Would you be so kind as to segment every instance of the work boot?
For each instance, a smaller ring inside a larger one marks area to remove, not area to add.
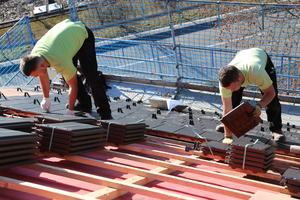
[[[220,124],[217,126],[216,127],[216,131],[219,132],[224,133],[224,124],[222,124],[224,123]]]
[[[222,142],[222,143],[227,144],[229,144],[236,141],[231,137],[233,136],[224,136],[224,138]]]
[[[286,138],[282,131],[277,131],[279,132],[273,132],[271,133],[273,137],[273,140],[277,142],[283,142],[287,139]]]
[[[111,115],[109,116],[100,116],[101,118],[99,119],[104,120],[112,120],[113,118]]]
[[[96,110],[97,112],[100,116],[101,120],[110,120],[114,118],[111,116],[111,112],[110,108],[104,108],[100,109],[100,107],[97,107]]]
[[[78,102],[78,104],[77,102],[74,106],[74,110],[79,111],[90,113],[92,110],[91,105],[83,105]],[[70,107],[69,106],[68,102],[66,105],[66,108]]]

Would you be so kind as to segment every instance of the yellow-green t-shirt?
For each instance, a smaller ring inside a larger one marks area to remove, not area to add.
[[[242,84],[241,87],[245,87],[251,84],[255,84],[256,85],[261,89],[266,89],[272,85],[272,81],[266,71],[265,68],[267,61],[267,55],[262,49],[256,48],[253,48],[244,50],[238,52],[235,57],[228,65],[232,65],[239,69],[245,78],[245,80]],[[232,96],[232,91],[228,90],[221,86],[220,82],[219,84],[220,92],[222,97],[228,98]]]
[[[84,43],[85,39],[89,37],[86,29],[83,23],[79,21],[77,22],[73,22],[68,19],[59,23],[50,29],[36,44],[31,53],[34,54],[40,54],[50,63],[50,67],[54,68],[58,73],[64,77],[66,81],[70,80],[76,73],[77,70],[72,61],[72,59]]]

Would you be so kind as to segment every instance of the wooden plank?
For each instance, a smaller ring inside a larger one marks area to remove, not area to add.
[[[106,200],[107,199],[113,199],[117,197],[125,194],[126,192],[116,189],[107,187],[97,191],[93,192],[90,193],[85,196]],[[143,185],[153,181],[155,179],[146,178],[148,177],[139,176],[135,176],[122,181],[125,183],[130,183],[139,185]],[[173,171],[167,168],[163,167],[159,167],[151,170],[149,170],[157,173],[169,174],[175,171]],[[172,162],[175,164],[189,164],[184,161],[176,160],[178,161]]]
[[[222,160],[224,161],[224,159],[219,156],[215,155],[204,155],[202,151],[192,150],[187,152],[186,150],[185,152],[185,147],[178,147],[168,144],[157,143],[152,141],[148,141],[144,142],[138,143],[144,145],[158,148],[162,149],[162,148],[164,149],[178,152],[192,155],[196,155],[202,158],[206,158]],[[193,147],[193,144],[185,142],[182,142],[191,147]],[[168,140],[164,139],[162,140],[168,142]],[[160,141],[160,138],[157,138],[158,141]],[[171,139],[169,139],[169,142],[173,140]],[[178,144],[180,144],[180,141],[178,141]]]
[[[237,169],[232,169],[228,164],[218,163],[216,162],[199,159],[199,156],[195,155],[192,157],[181,155],[180,155],[173,153],[165,152],[161,150],[157,150],[149,149],[145,147],[138,147],[134,145],[119,145],[118,147],[121,149],[140,152],[140,153],[144,153],[152,155],[160,156],[175,159],[188,161],[187,162],[198,164],[201,165],[206,165],[212,167],[218,168],[223,170],[227,170],[237,172],[245,173],[247,174],[279,181],[282,179],[280,174],[269,171],[267,173],[263,172],[259,172],[255,173],[249,170],[240,169],[236,168]],[[165,146],[161,145],[161,149],[165,148],[163,147]]]
[[[203,156],[205,157],[203,153],[201,152],[203,151],[188,151],[190,152],[185,151],[185,148],[181,147],[183,148],[172,146],[167,144],[163,144],[154,142],[146,141],[147,142],[143,142],[139,143],[139,144],[152,147],[162,148],[168,150],[174,151],[180,153],[188,154],[193,155]]]
[[[145,134],[146,137],[147,135],[147,140],[151,140],[165,142],[173,144],[181,145],[186,146],[193,147],[194,144],[191,142],[183,141],[179,140],[175,140],[168,138],[159,137],[151,135]]]
[[[291,167],[300,168],[300,158],[288,156],[286,155],[276,154],[275,157],[274,164],[278,164],[277,163],[280,165],[287,166],[288,168]]]
[[[191,157],[187,155],[181,155],[173,153],[163,151],[164,147],[162,144],[160,147],[163,150],[155,150],[144,147],[138,147],[134,145],[119,145],[118,148],[127,150],[134,151],[141,153],[169,158],[174,159],[180,160],[184,160],[188,162],[202,165],[206,165],[212,167],[216,167],[222,169],[231,169],[231,167],[227,164],[218,163],[206,160],[200,159],[196,156]],[[175,151],[177,150],[172,150]]]
[[[184,135],[180,134],[182,135],[177,135],[171,134],[167,132],[163,132],[159,130],[147,129],[146,131],[147,135],[154,135],[160,137],[164,137],[176,140],[176,139],[179,140],[189,142],[193,142],[191,143],[197,142],[202,143],[206,140],[202,139],[193,137]]]
[[[276,192],[288,193],[288,190],[286,189],[282,186],[277,186],[273,184],[270,184],[253,180],[237,177],[220,173],[196,168],[188,166],[185,166],[177,164],[166,162],[140,156],[120,152],[103,150],[101,150],[94,152],[100,154],[109,156],[122,158],[140,162],[143,162],[148,164],[157,165],[161,167],[168,168],[172,171],[177,171],[175,170],[181,171],[188,172],[204,176],[207,176],[211,178],[216,178],[218,179],[230,181],[236,183],[260,188],[264,188],[264,189]]]
[[[82,195],[76,194],[53,188],[37,184],[24,181],[5,177],[4,176],[0,176],[0,187],[6,188],[19,191],[44,197],[51,199],[55,199],[74,200],[83,200],[81,199],[90,200],[95,200],[95,198],[90,197],[86,197]]]
[[[277,200],[295,200],[297,199],[293,198],[286,196],[283,195],[270,193],[262,191],[258,191],[248,200],[260,200],[264,199]]]
[[[191,200],[194,198],[191,198],[167,192],[161,190],[153,189],[137,185],[132,184],[127,182],[118,181],[107,178],[89,174],[72,170],[64,168],[55,167],[47,165],[41,164],[31,164],[29,165],[23,166],[23,167],[34,170],[51,173],[53,174],[62,176],[72,178],[79,180],[109,187],[118,189],[119,190],[123,190],[129,192],[136,193],[155,198],[170,199],[187,200]],[[94,198],[87,196],[87,199],[94,199]]]
[[[190,180],[178,177],[170,176],[153,172],[147,170],[139,169],[132,167],[122,165],[106,161],[97,160],[95,159],[87,158],[80,156],[64,156],[64,159],[75,162],[86,164],[93,166],[100,167],[108,169],[112,169],[120,172],[138,175],[161,181],[163,181],[178,184],[185,186],[190,186],[188,187],[204,190],[222,194],[228,196],[234,197],[242,199],[249,199],[251,196],[251,194],[246,192],[242,192],[237,190],[230,189],[212,185],[204,183],[197,181]]]

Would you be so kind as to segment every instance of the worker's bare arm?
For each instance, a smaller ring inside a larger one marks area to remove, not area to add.
[[[76,101],[77,95],[78,86],[77,85],[77,76],[76,74],[68,81],[67,82],[69,86],[69,110],[74,110],[74,105]]]

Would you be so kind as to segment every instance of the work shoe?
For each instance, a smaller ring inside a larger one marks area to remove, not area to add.
[[[273,132],[271,133],[273,137],[273,140],[277,142],[283,142],[287,139],[286,138],[282,131],[278,131],[280,132]]]
[[[110,115],[108,116],[100,116],[101,120],[112,120],[114,118]]]
[[[74,110],[79,111],[90,113],[92,110],[91,106],[85,105],[83,105],[78,102],[78,104],[77,102],[74,106]],[[66,105],[66,108],[70,107],[69,106],[68,102]]]
[[[224,124],[223,123],[217,126],[216,127],[216,131],[219,132],[224,133]]]
[[[222,142],[222,143],[227,144],[229,144],[236,141],[231,137],[233,136],[224,136],[224,138]]]
[[[104,108],[96,107],[96,110],[99,115],[100,115],[102,121],[103,120],[110,120],[114,118],[111,116],[111,109],[109,108]]]

